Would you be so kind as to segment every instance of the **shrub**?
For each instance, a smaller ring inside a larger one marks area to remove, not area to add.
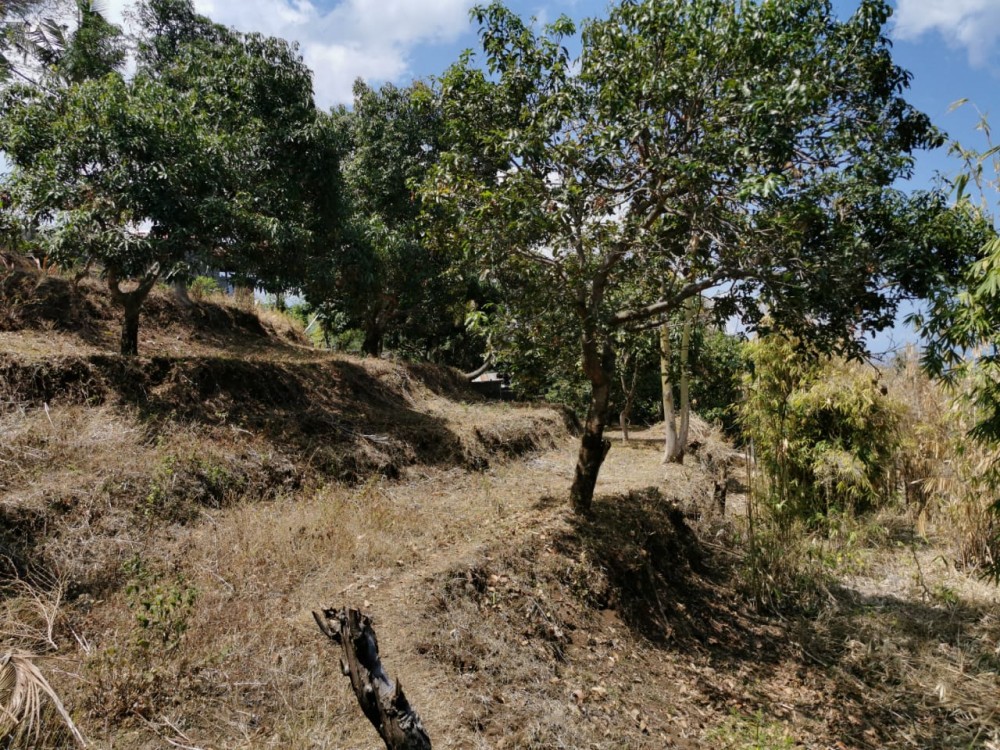
[[[741,407],[741,421],[745,435],[752,441],[766,503],[778,518],[801,519],[815,525],[834,512],[864,511],[883,504],[895,493],[895,468],[900,440],[900,421],[904,406],[889,397],[870,371],[860,365],[807,353],[792,340],[775,334],[749,343],[746,350],[754,371],[747,378],[747,396]]]
[[[214,278],[203,276],[198,276],[193,280],[188,289],[189,295],[192,299],[199,301],[206,299],[207,297],[221,293],[221,288],[218,283]]]

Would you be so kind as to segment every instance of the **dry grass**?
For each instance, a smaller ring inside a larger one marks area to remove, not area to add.
[[[961,402],[962,393],[950,393],[927,377],[919,368],[915,351],[905,354],[887,374],[887,386],[906,406],[902,433],[904,437],[900,475],[909,511],[915,522],[918,534],[925,537],[932,535],[949,540],[951,558],[971,570],[992,567],[1000,555],[1000,531],[996,514],[990,510],[996,494],[991,486],[992,468],[997,465],[997,451],[978,444],[967,436],[974,423],[970,405]]]
[[[74,740],[85,748],[87,744],[58,696],[34,662],[37,657],[33,654],[20,652],[8,652],[0,656],[0,737],[15,745],[22,743],[38,743],[42,737],[42,703],[47,700],[63,722]]]
[[[495,460],[487,470],[416,464],[394,480],[374,475],[354,487],[332,484],[262,502],[209,507],[187,526],[156,527],[155,542],[139,547],[143,573],[121,571],[121,583],[98,602],[76,598],[56,620],[52,639],[72,662],[54,683],[71,705],[87,710],[82,726],[98,747],[149,748],[177,744],[211,748],[374,747],[375,739],[337,667],[335,652],[317,632],[308,612],[321,605],[358,606],[373,612],[385,662],[402,680],[438,747],[751,747],[754,731],[816,747],[949,747],[946,733],[961,725],[965,746],[980,732],[980,747],[998,725],[983,708],[995,693],[995,669],[987,656],[998,641],[990,603],[976,603],[984,590],[952,570],[939,582],[929,550],[920,557],[927,589],[956,600],[931,599],[914,580],[907,547],[874,549],[866,578],[848,578],[820,619],[770,620],[744,610],[707,546],[704,573],[676,564],[690,556],[667,544],[673,523],[654,509],[669,507],[653,495],[628,495],[630,488],[652,485],[688,502],[690,519],[711,499],[712,479],[696,461],[663,468],[657,446],[614,447],[598,488],[600,499],[592,526],[579,526],[561,500],[571,477],[575,443],[560,436],[557,449],[523,460]],[[143,600],[196,590],[191,607],[178,606],[151,626],[139,623]],[[174,647],[151,649],[139,644],[183,619]],[[426,396],[442,418],[467,419],[466,408]],[[496,407],[499,425],[522,415],[530,425],[536,414]],[[39,614],[33,631],[46,630]]]
[[[996,591],[940,563],[932,514],[926,543],[911,535],[908,517],[889,508],[865,529],[847,525],[814,554],[828,594],[812,616],[767,617],[750,607],[733,581],[735,501],[721,520],[715,502],[719,481],[739,472],[732,448],[696,423],[701,448],[680,467],[660,464],[660,433],[613,448],[600,478],[593,517],[575,519],[565,505],[577,449],[559,410],[484,403],[463,395],[455,373],[432,368],[333,357],[250,333],[194,341],[194,330],[153,305],[149,340],[186,357],[145,360],[120,373],[75,331],[37,330],[38,351],[3,359],[0,425],[0,493],[7,586],[0,598],[0,647],[45,655],[45,674],[95,748],[375,748],[377,741],[339,670],[335,651],[316,629],[309,611],[325,605],[361,607],[373,614],[385,664],[400,677],[438,748],[523,748],[989,748],[999,743]],[[64,748],[73,741],[54,715],[42,713],[43,733],[20,747]],[[54,360],[40,343],[46,338],[81,343],[72,357]]]

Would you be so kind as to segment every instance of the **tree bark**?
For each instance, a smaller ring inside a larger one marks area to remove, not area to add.
[[[431,750],[431,743],[418,715],[408,702],[398,681],[394,683],[385,671],[380,659],[377,639],[369,618],[356,609],[326,610],[312,613],[321,631],[342,649],[341,669],[343,674],[350,677],[352,688],[365,715],[379,733],[388,750]]]
[[[619,419],[623,443],[627,444],[629,440],[629,431],[630,418],[635,398],[640,363],[638,356],[636,356],[630,384],[626,382],[627,368],[632,358],[631,353],[625,356],[621,365],[620,380],[624,397],[624,404],[619,415]]]
[[[381,356],[384,346],[384,337],[388,315],[383,297],[380,295],[373,299],[365,313],[364,324],[364,335],[362,343],[362,352],[367,356],[377,357]]]
[[[366,326],[365,335],[362,344],[362,351],[366,356],[377,357],[381,356],[383,345],[383,338],[382,333],[376,325]]]
[[[159,264],[155,264],[139,282],[136,289],[127,292],[121,289],[121,279],[114,270],[107,270],[107,284],[113,300],[124,307],[123,324],[120,339],[120,353],[124,356],[136,356],[138,352],[139,317],[142,305],[159,277],[160,271]]]
[[[672,350],[670,338],[669,324],[666,320],[660,327],[660,365],[662,400],[665,428],[665,442],[663,463],[676,463],[682,459],[678,454],[678,443],[677,424],[673,394],[673,385],[670,375],[670,368],[672,356]]]
[[[137,301],[131,293],[125,301],[123,323],[120,340],[120,353],[125,356],[138,356],[138,349],[139,317],[142,300]]]
[[[602,436],[608,419],[611,387],[614,375],[614,355],[610,343],[598,344],[592,335],[585,334],[583,363],[584,370],[591,382],[591,397],[583,432],[574,481],[571,490],[571,502],[577,513],[586,514],[590,511],[599,470],[612,444]]]
[[[486,373],[492,367],[492,357],[490,354],[484,361],[480,367],[470,372],[463,373],[463,378],[469,381],[473,381],[477,378]]]
[[[682,463],[689,441],[690,413],[690,344],[693,321],[697,311],[699,297],[693,297],[686,301],[683,322],[680,357],[680,424],[677,444],[678,463]]]
[[[182,307],[189,309],[193,307],[193,303],[188,293],[188,287],[185,281],[177,279],[172,282],[171,287],[174,294],[175,298]]]

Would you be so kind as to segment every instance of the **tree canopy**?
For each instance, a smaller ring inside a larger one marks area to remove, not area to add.
[[[914,266],[905,259],[918,250],[913,228],[946,208],[931,196],[906,197],[891,185],[911,172],[914,150],[940,145],[940,133],[902,97],[910,76],[893,63],[883,28],[891,10],[885,1],[865,0],[851,19],[839,21],[826,0],[744,3],[729,0],[670,0],[621,3],[604,19],[584,24],[580,60],[571,59],[563,41],[576,30],[566,17],[538,32],[499,3],[477,8],[486,71],[468,54],[440,81],[450,150],[442,156],[427,193],[458,218],[468,250],[487,268],[529,268],[546,278],[549,304],[578,322],[583,367],[593,391],[573,496],[578,508],[587,509],[606,447],[602,437],[614,367],[613,332],[673,313],[691,296],[710,293],[719,316],[737,315],[752,329],[775,325],[835,348],[850,348],[861,331],[876,330],[892,322],[899,299],[917,292],[952,248],[937,248]]]
[[[16,168],[8,184],[25,214],[43,228],[42,236],[53,258],[66,265],[98,259],[102,265],[113,296],[125,305],[122,353],[136,353],[139,306],[157,279],[183,273],[192,264],[208,264],[232,270],[252,282],[280,289],[300,283],[318,240],[330,241],[324,226],[336,196],[339,152],[327,133],[330,123],[313,105],[311,75],[294,48],[283,41],[254,34],[220,33],[213,24],[190,13],[190,3],[154,0],[140,7],[139,18],[150,22],[139,42],[140,52],[158,48],[158,54],[141,54],[138,69],[129,79],[101,62],[104,46],[91,56],[90,38],[74,34],[74,72],[55,87],[12,86],[5,92],[0,132],[4,151]],[[163,19],[176,12],[195,22],[171,36],[171,45],[157,45],[161,29],[177,30]],[[129,278],[140,279],[138,288],[126,291],[122,284]]]

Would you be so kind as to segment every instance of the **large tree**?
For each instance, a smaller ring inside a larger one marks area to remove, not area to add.
[[[572,61],[563,41],[576,30],[563,18],[540,33],[498,4],[475,9],[488,70],[478,69],[469,53],[442,78],[441,89],[449,146],[426,189],[466,232],[466,245],[485,267],[529,267],[546,278],[547,305],[574,320],[580,334],[582,367],[591,387],[590,403],[570,499],[578,510],[587,511],[608,444],[603,435],[615,371],[614,330],[676,314],[692,296],[710,294],[718,315],[739,315],[750,328],[776,324],[833,348],[847,346],[854,336],[889,324],[901,297],[915,292],[939,258],[918,248],[905,215],[932,213],[939,203],[922,197],[914,202],[889,187],[912,170],[912,152],[941,140],[927,119],[901,98],[910,76],[893,63],[883,29],[891,10],[885,0],[864,0],[852,18],[839,21],[826,0],[647,0],[614,6],[609,17],[583,26],[581,58]],[[896,284],[895,272],[913,266],[909,289]]]
[[[438,158],[442,128],[440,105],[429,85],[419,81],[403,88],[388,83],[376,89],[359,80],[354,85],[354,109],[338,108],[330,115],[345,137],[344,189],[349,231],[330,265],[331,287],[309,296],[330,331],[360,331],[362,352],[376,357],[387,347],[407,357],[446,362],[463,368],[478,363],[482,347],[464,328],[467,302],[481,295],[475,281],[452,263],[452,258],[428,241],[425,229],[428,210],[417,190]]]
[[[314,107],[310,74],[293,47],[277,39],[222,30],[190,12],[191,2],[151,2],[140,7],[140,18],[149,21],[139,45],[139,66],[130,79],[115,71],[64,80],[59,86],[15,86],[6,91],[0,122],[0,144],[15,168],[8,182],[23,212],[46,229],[43,235],[54,258],[64,263],[97,260],[102,266],[111,294],[124,308],[121,353],[137,354],[139,310],[156,281],[183,272],[191,262],[232,269],[249,281],[280,289],[302,280],[307,258],[331,237],[324,223],[336,190],[338,152],[327,121]],[[179,31],[168,22],[172,13],[193,21]],[[169,45],[157,37],[170,32]]]
[[[359,80],[354,87],[354,107],[350,117],[351,153],[345,165],[345,177],[350,196],[355,228],[355,252],[344,269],[350,281],[342,291],[347,310],[364,334],[363,352],[374,357],[381,353],[387,333],[396,328],[430,295],[428,286],[435,285],[445,265],[422,244],[419,220],[422,206],[413,186],[423,180],[439,151],[440,115],[431,91],[422,82],[403,89],[389,83],[376,90]]]

